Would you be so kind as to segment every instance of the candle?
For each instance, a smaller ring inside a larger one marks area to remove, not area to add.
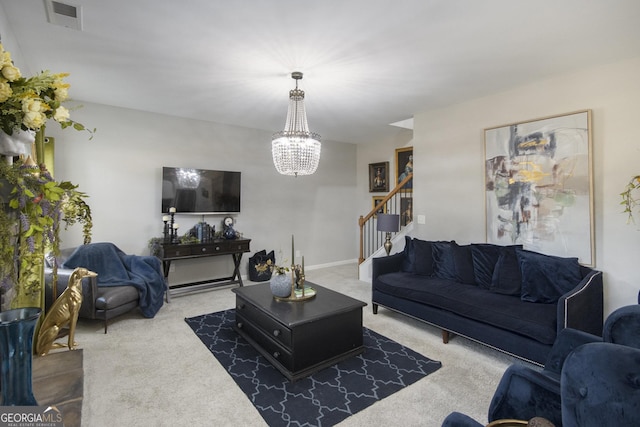
[[[178,223],[174,223],[173,226],[174,229],[178,229],[179,228],[179,224]]]
[[[295,265],[295,264],[294,259],[295,261],[294,254],[295,254],[294,249],[294,235],[292,235],[292,255],[291,264],[292,266]]]
[[[168,215],[164,215],[162,218],[162,219],[164,222],[168,222],[170,218]]]
[[[176,212],[176,208],[174,207],[170,207],[169,209],[169,213],[174,213]]]

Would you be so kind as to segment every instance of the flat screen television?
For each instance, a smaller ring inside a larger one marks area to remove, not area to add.
[[[162,167],[162,213],[167,213],[171,207],[176,207],[176,213],[193,214],[240,213],[241,197],[241,172],[211,170],[188,168]]]

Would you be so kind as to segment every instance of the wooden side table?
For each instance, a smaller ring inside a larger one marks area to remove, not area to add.
[[[197,244],[163,244],[161,258],[163,265],[164,276],[167,283],[172,261],[177,261],[198,258],[226,255],[231,255],[234,263],[234,270],[231,276],[219,278],[213,278],[209,280],[173,285],[169,286],[167,297],[178,293],[199,290],[207,288],[237,284],[243,286],[240,270],[240,266],[243,253],[250,251],[250,239],[234,239],[230,240],[217,240],[205,243]]]

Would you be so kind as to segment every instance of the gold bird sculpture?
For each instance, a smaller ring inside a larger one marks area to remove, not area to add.
[[[36,353],[42,356],[46,355],[53,348],[61,348],[65,346],[64,344],[54,343],[63,327],[69,326],[68,342],[67,345],[70,350],[74,350],[77,344],[74,340],[75,330],[78,316],[83,297],[82,294],[82,280],[86,277],[97,277],[96,273],[84,268],[79,267],[74,270],[70,276],[67,288],[64,291],[55,301],[44,319],[39,331],[36,343]]]

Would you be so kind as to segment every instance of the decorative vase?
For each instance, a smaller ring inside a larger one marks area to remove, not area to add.
[[[231,240],[236,238],[236,233],[232,226],[226,226],[223,232],[223,237],[226,239]]]
[[[279,274],[275,273],[277,274],[273,274],[270,280],[270,286],[272,294],[277,297],[285,298],[291,296],[291,277],[287,274]]]
[[[41,313],[41,308],[30,307],[0,312],[0,358],[1,364],[2,406],[37,406],[38,404],[33,394],[32,387],[32,369],[33,337],[36,324]]]

